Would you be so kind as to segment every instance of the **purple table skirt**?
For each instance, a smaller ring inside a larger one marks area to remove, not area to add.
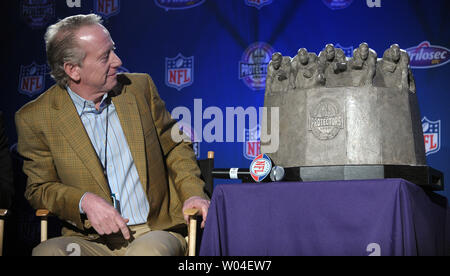
[[[200,256],[273,256],[296,255],[445,255],[449,253],[448,239],[449,229],[447,211],[447,199],[436,194],[425,193],[421,188],[402,179],[384,179],[380,180],[303,182],[288,182],[252,184],[229,184],[219,185],[215,188],[200,247]]]

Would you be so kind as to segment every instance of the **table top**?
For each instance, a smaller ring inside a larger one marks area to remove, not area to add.
[[[447,203],[445,198],[435,194],[427,194],[418,186],[402,179],[301,182],[285,182],[217,185],[214,191],[201,244],[200,255],[367,255],[371,254],[394,255],[442,254],[445,250],[445,234],[449,231],[445,224]],[[435,240],[442,240],[442,245],[436,244]]]

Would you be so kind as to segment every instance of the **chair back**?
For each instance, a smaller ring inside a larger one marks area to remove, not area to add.
[[[213,191],[214,186],[213,183],[213,177],[212,172],[214,168],[214,151],[209,151],[208,154],[208,158],[206,159],[197,160],[197,162],[200,168],[201,172],[201,177],[204,182],[205,180],[205,193],[211,198]]]

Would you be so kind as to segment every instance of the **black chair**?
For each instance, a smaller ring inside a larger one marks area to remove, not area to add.
[[[189,216],[188,227],[188,236],[186,237],[188,244],[188,256],[194,256],[198,253],[199,243],[200,239],[196,239],[201,236],[201,231],[197,222],[199,218],[199,210],[195,209],[188,209],[184,211],[184,214]],[[214,158],[214,151],[208,151],[208,158],[206,159],[197,160],[199,166],[201,171],[201,177],[205,184],[205,192],[211,199],[212,195],[214,186],[213,180]]]
[[[202,179],[205,183],[205,193],[211,198],[213,190],[213,172],[212,174],[214,167],[214,151],[208,151],[208,155],[207,159],[205,159],[197,160],[199,166],[201,171],[201,177]]]

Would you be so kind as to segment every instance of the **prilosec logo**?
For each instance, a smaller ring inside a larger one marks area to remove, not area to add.
[[[269,157],[265,154],[260,154],[260,155],[256,157],[253,161],[250,166],[250,173],[252,177],[256,182],[260,182],[261,181],[269,175],[272,168],[272,163]]]
[[[450,61],[450,50],[442,46],[432,45],[428,41],[424,41],[417,46],[406,49],[410,57],[410,67],[417,69],[423,69],[436,67],[444,65]]]
[[[155,4],[160,7],[166,10],[166,11],[171,10],[179,10],[192,8],[200,5],[204,3],[206,1],[204,0],[154,0]]]
[[[267,68],[273,54],[274,50],[269,44],[262,42],[257,42],[250,45],[245,51],[242,56],[241,60],[239,64],[239,79],[242,79],[246,85],[250,88],[254,90],[260,90],[265,88],[265,84],[267,72]]]

